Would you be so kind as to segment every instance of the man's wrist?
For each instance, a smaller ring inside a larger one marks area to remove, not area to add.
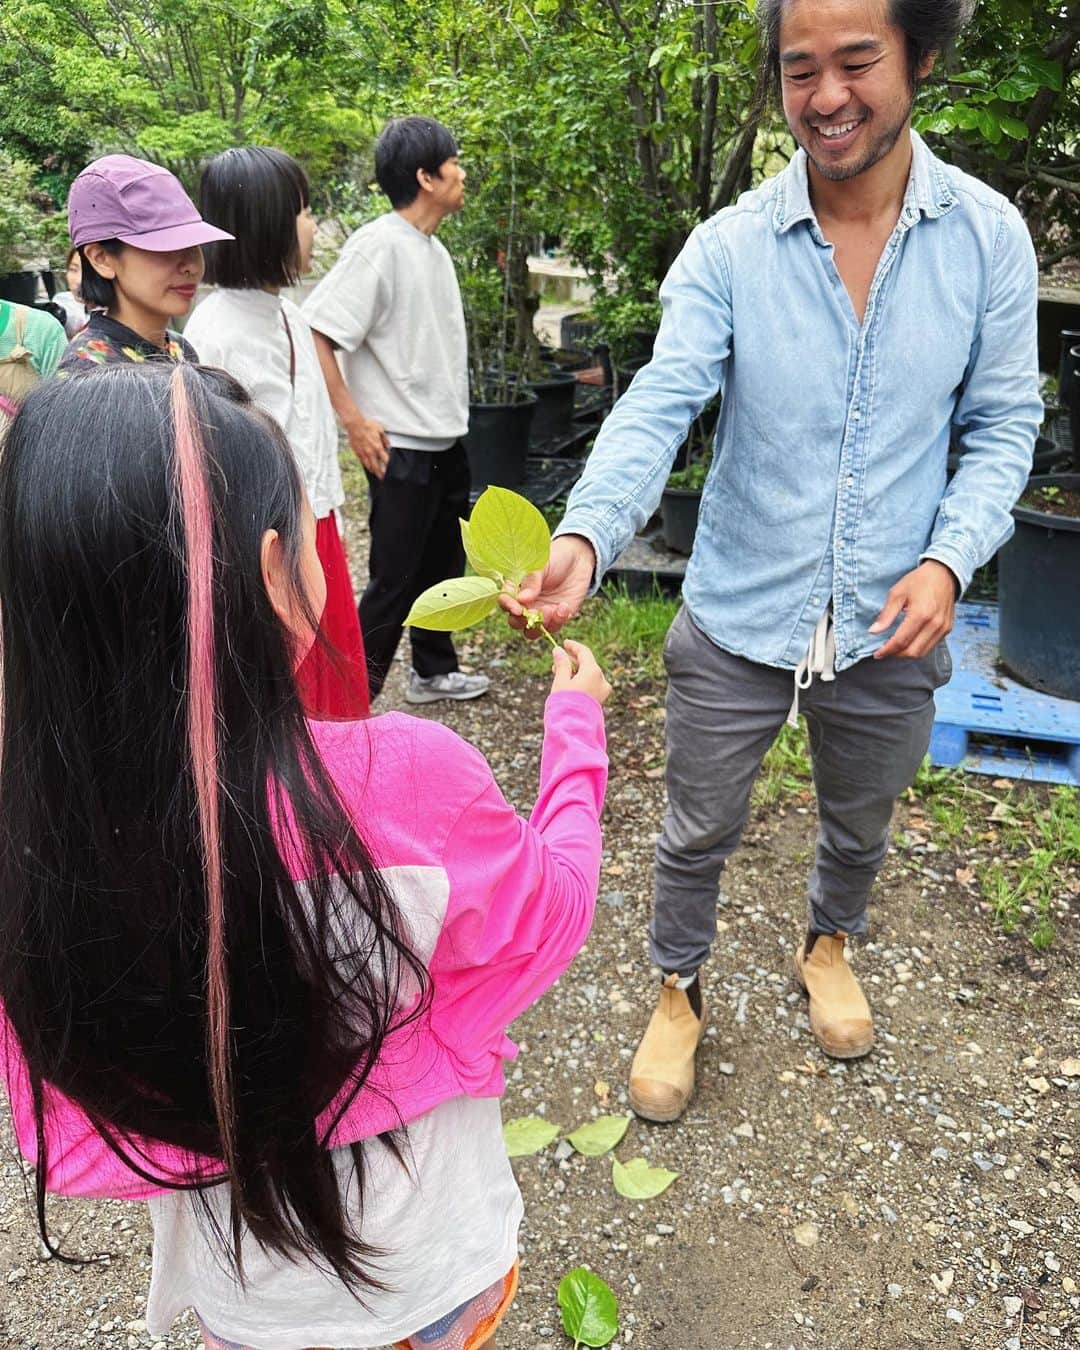
[[[921,567],[932,567],[937,568],[944,572],[953,583],[954,591],[954,598],[959,599],[962,592],[962,587],[961,582],[952,568],[945,563],[937,559],[931,558],[922,560],[924,561],[918,565]]]

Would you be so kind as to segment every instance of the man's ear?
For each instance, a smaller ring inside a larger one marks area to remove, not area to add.
[[[932,72],[935,66],[939,53],[936,51],[932,51],[923,58],[917,69],[916,78],[920,81],[925,80]]]
[[[416,178],[420,191],[432,192],[432,176],[428,171],[423,168],[418,168],[416,172]]]
[[[292,594],[285,555],[285,550],[278,532],[268,528],[263,534],[260,545],[260,566],[264,586],[272,607],[283,625],[289,629],[293,616]]]

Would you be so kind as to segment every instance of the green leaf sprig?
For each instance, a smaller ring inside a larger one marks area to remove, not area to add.
[[[547,566],[551,543],[550,530],[541,512],[520,494],[492,485],[481,494],[468,521],[460,521],[465,557],[474,575],[449,579],[425,590],[415,601],[404,622],[408,626],[447,632],[472,627],[485,619],[498,608],[498,596],[505,591],[515,596],[524,577]],[[555,648],[555,640],[544,625],[541,611],[523,608],[527,630],[540,631]]]

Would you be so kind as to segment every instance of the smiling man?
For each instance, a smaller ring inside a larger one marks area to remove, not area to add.
[[[808,926],[793,958],[795,976],[808,994],[812,1033],[831,1057],[858,1058],[873,1046],[873,1017],[848,960],[847,939],[867,932],[867,899],[887,849],[894,800],[911,782],[929,743],[935,690],[950,677],[947,646],[956,598],[1012,531],[1010,509],[1024,486],[1041,417],[1036,360],[1037,268],[1030,237],[1017,211],[995,191],[937,159],[910,127],[917,88],[971,13],[963,0],[758,0],[766,68],[799,148],[787,169],[695,229],[661,288],[663,318],[653,357],[607,420],[558,532],[548,568],[521,588],[520,603],[542,606],[549,629],[564,622],[652,513],[690,422],[719,388],[723,395],[716,445],[678,615],[667,638],[667,808],[657,849],[651,951],[663,977],[659,1001],[631,1068],[630,1103],[645,1118],[671,1121],[684,1110],[694,1087],[694,1056],[707,1020],[698,975],[713,942],[719,879],[747,818],[752,780],[785,719],[806,714],[820,819],[816,859],[807,883]],[[953,435],[963,451],[960,469],[946,486],[946,459]]]

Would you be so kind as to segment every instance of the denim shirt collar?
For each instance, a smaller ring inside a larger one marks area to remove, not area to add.
[[[942,216],[955,205],[955,195],[939,161],[934,157],[918,133],[911,131],[912,164],[905,193],[903,214],[908,223],[913,223],[920,213],[932,218]],[[778,235],[785,233],[802,220],[809,222],[812,229],[817,229],[817,221],[810,197],[806,151],[799,147],[786,171],[777,178],[778,187],[773,215],[773,228]]]

